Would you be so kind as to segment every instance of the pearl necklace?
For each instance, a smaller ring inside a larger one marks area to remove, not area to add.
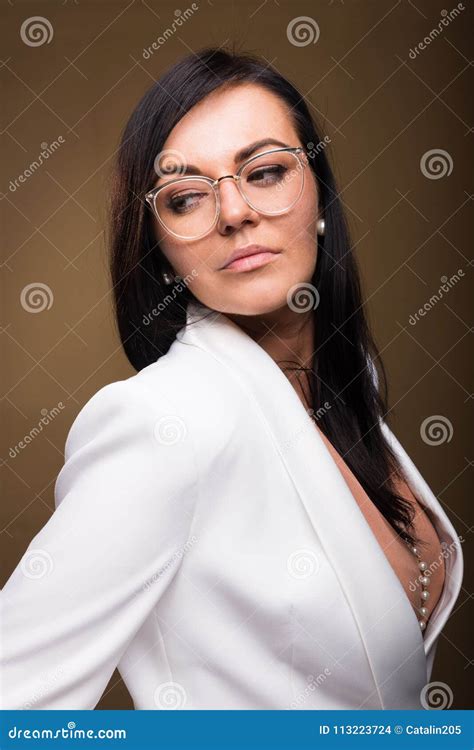
[[[428,564],[424,561],[421,558],[420,552],[416,546],[412,546],[407,540],[405,540],[411,551],[414,554],[418,561],[418,567],[423,575],[420,575],[418,579],[422,588],[420,594],[421,602],[418,611],[422,616],[418,620],[421,631],[424,631],[427,625],[427,618],[429,611],[425,605],[430,596],[430,592],[428,591],[428,587],[430,584],[430,578],[427,574]]]

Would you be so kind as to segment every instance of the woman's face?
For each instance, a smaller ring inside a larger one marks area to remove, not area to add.
[[[316,180],[308,164],[304,170],[304,187],[300,198],[288,212],[273,216],[260,214],[247,204],[233,180],[223,180],[218,186],[221,208],[217,224],[205,236],[191,240],[179,239],[165,230],[155,217],[156,237],[172,271],[187,281],[189,289],[201,303],[219,312],[240,315],[263,315],[287,305],[287,293],[295,284],[311,281],[317,258],[316,222],[318,218],[318,194]],[[162,153],[178,152],[180,163],[196,165],[203,175],[216,179],[224,175],[235,174],[242,162],[233,161],[237,152],[262,139],[274,139],[290,147],[303,146],[298,137],[286,105],[274,94],[255,84],[242,84],[225,90],[217,90],[189,111],[174,127],[164,145]],[[252,268],[251,261],[241,263],[239,268],[223,268],[232,252],[252,243],[275,251],[268,263]],[[252,155],[282,146],[274,142],[257,149]],[[172,178],[164,176],[155,182],[155,186],[160,186]]]

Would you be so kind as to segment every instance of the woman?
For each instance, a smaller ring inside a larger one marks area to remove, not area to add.
[[[179,62],[143,96],[123,132],[111,204],[110,244],[117,323],[125,352],[138,374],[102,387],[79,412],[66,441],[65,462],[55,485],[56,511],[31,544],[3,590],[4,704],[7,708],[91,709],[95,707],[117,666],[138,709],[370,709],[421,708],[439,635],[458,597],[462,575],[461,545],[442,507],[385,422],[386,397],[379,393],[374,360],[383,368],[365,320],[358,277],[339,198],[322,140],[298,91],[274,69],[252,57],[208,48]]]

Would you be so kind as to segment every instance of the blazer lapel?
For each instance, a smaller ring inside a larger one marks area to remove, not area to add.
[[[429,648],[447,618],[441,611],[427,630],[428,644],[424,643],[416,615],[398,579],[319,433],[290,382],[271,357],[249,336],[227,317],[195,302],[188,304],[187,325],[178,333],[177,340],[205,349],[230,370],[233,377],[239,380],[270,429],[276,448],[290,476],[322,547],[339,580],[342,590],[351,609],[374,678],[374,689],[370,697],[371,705],[378,700],[381,708],[421,708],[419,701],[420,691],[426,682],[427,668],[425,649]],[[407,478],[429,505],[431,493],[398,443],[397,450],[407,473]],[[447,519],[430,502],[438,528],[450,544],[456,536]],[[452,602],[459,590],[457,582],[445,590],[444,603]],[[459,574],[459,564],[453,556],[449,569]]]
[[[461,590],[463,575],[463,557],[461,545],[462,536],[459,537],[439,502],[419,471],[387,424],[383,423],[382,428],[388,441],[398,458],[408,482],[415,495],[420,498],[428,515],[436,530],[442,547],[445,567],[445,581],[442,593],[437,604],[430,617],[424,635],[424,649],[428,658],[435,642],[448,619]],[[430,658],[427,678],[431,676],[432,658]]]

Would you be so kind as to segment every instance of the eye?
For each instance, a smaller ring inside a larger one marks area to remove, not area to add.
[[[247,181],[257,185],[258,186],[269,186],[279,183],[283,178],[288,169],[283,165],[275,164],[273,165],[269,165],[258,167],[247,177]]]
[[[177,214],[182,214],[195,209],[200,206],[203,200],[207,197],[206,193],[195,191],[187,191],[189,192],[176,194],[169,197],[166,204],[167,208]]]

